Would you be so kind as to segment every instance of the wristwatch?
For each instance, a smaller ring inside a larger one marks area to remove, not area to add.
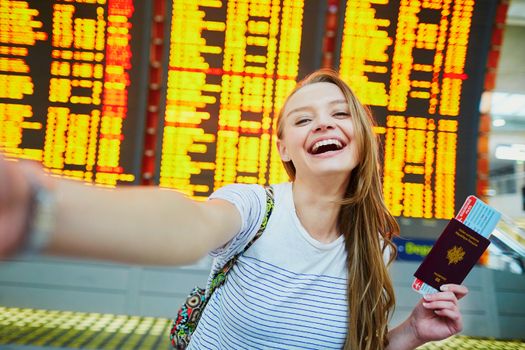
[[[35,254],[43,251],[49,243],[52,231],[55,229],[56,219],[56,197],[54,191],[41,183],[30,178],[29,180],[31,191],[30,205],[27,229],[26,240],[22,250],[25,252]]]

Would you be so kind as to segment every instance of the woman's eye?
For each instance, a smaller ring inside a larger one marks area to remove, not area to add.
[[[299,118],[301,119],[297,119],[295,123],[295,125],[302,125],[306,123],[311,119],[308,118]]]
[[[333,115],[334,117],[343,118],[349,117],[351,115],[347,112],[342,111],[338,112],[335,112]]]

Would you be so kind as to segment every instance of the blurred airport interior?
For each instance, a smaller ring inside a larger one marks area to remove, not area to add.
[[[5,0],[0,3],[0,150],[10,157],[40,160],[52,173],[105,186],[139,185],[175,188],[201,201],[217,188],[232,182],[268,184],[288,180],[274,147],[274,114],[297,80],[320,67],[334,67],[372,110],[378,121],[377,132],[384,146],[384,184],[386,201],[402,227],[402,238],[396,241],[401,252],[391,271],[398,302],[392,325],[406,318],[420,297],[411,288],[413,274],[450,218],[454,216],[466,196],[474,193],[503,214],[487,252],[465,280],[471,294],[460,303],[466,323],[462,334],[445,341],[430,343],[419,349],[525,349],[525,113],[525,0],[450,0],[390,1],[332,0],[292,1],[262,0],[196,1],[190,0],[95,0],[17,1]],[[0,265],[0,350],[91,349],[168,349],[169,321],[194,285],[205,286],[212,258],[184,267],[139,266],[23,254]]]
[[[510,232],[510,236],[515,239],[509,239],[508,245],[514,248],[508,249],[495,245],[491,246],[492,260],[492,266],[512,270],[523,274],[523,264],[525,236],[525,158],[522,149],[525,142],[525,70],[520,63],[525,59],[525,49],[522,44],[525,36],[525,1],[511,1],[507,17],[494,91],[487,93],[486,97],[490,102],[491,127],[489,141],[490,184],[488,191],[488,203],[504,214],[504,218],[501,222],[496,237],[500,237],[500,231]]]

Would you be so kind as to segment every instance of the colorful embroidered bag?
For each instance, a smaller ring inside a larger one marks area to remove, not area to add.
[[[225,282],[227,273],[235,264],[239,256],[245,252],[262,234],[266,226],[274,206],[273,189],[269,186],[265,187],[266,193],[266,204],[265,215],[258,231],[254,237],[241,252],[230,259],[221,269],[217,271],[211,281],[208,295],[206,295],[206,290],[198,287],[195,287],[188,296],[185,302],[179,310],[177,316],[173,321],[170,336],[171,343],[174,349],[183,350],[188,346],[190,339],[196,328],[203,311],[213,292]]]

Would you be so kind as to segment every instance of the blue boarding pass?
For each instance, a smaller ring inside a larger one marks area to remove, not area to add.
[[[472,196],[468,196],[460,210],[456,216],[456,220],[461,222],[466,226],[475,231],[487,239],[495,228],[501,216],[499,212],[476,197],[471,195]],[[422,295],[438,293],[439,291],[417,278],[415,278],[411,288]]]

